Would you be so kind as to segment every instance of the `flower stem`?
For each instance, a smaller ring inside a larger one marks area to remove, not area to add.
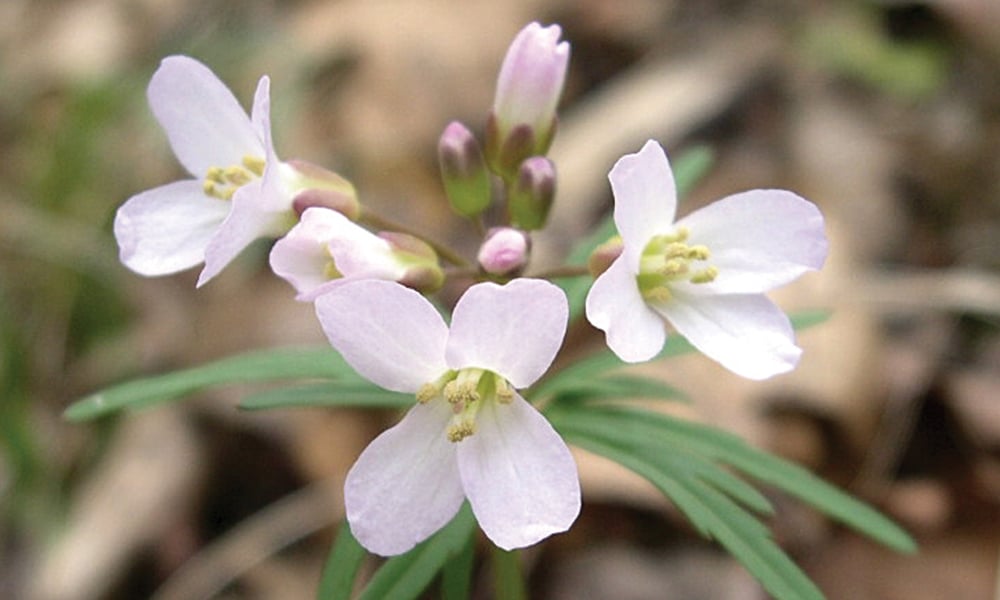
[[[445,245],[430,239],[406,226],[373,212],[366,206],[359,220],[375,229],[395,231],[416,237],[424,241],[431,246],[442,259],[451,264],[460,267],[469,267],[470,263],[466,260],[456,251]]]
[[[495,591],[494,597],[500,600],[526,600],[528,597],[518,551],[506,551],[494,546],[492,554],[492,561]]]
[[[537,273],[530,274],[530,277],[541,279],[548,279],[574,277],[589,276],[590,274],[588,267],[584,265],[565,265],[560,267]]]

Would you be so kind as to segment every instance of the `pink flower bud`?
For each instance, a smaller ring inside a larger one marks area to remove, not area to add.
[[[508,204],[508,212],[512,224],[525,230],[535,230],[543,228],[554,199],[557,179],[554,164],[547,158],[537,156],[525,160],[520,166],[517,177],[509,191]]]
[[[446,194],[454,210],[460,215],[473,217],[484,211],[489,205],[491,198],[491,184],[482,151],[472,132],[460,122],[453,121],[445,129],[439,141],[438,152],[441,172]]]
[[[512,177],[519,163],[531,155],[545,155],[551,143],[556,123],[556,109],[563,89],[570,51],[568,42],[558,42],[562,31],[558,25],[544,27],[535,21],[522,29],[510,46],[503,62],[498,79],[496,94],[486,133],[487,160],[499,174]]]
[[[527,265],[530,246],[528,237],[525,232],[516,229],[504,227],[490,229],[477,257],[480,265],[485,272],[495,275],[509,275],[520,271]]]
[[[287,162],[290,174],[287,178],[290,186],[294,191],[293,209],[300,217],[309,207],[319,207],[332,209],[355,221],[360,217],[362,208],[353,185],[340,175],[312,163],[300,160],[292,160]]]

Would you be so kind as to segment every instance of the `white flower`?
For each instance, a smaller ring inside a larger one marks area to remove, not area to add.
[[[293,176],[289,167],[277,159],[271,140],[269,110],[269,78],[260,78],[249,118],[223,83],[202,63],[182,55],[164,58],[146,90],[151,109],[167,135],[174,154],[192,177],[134,195],[118,210],[114,225],[122,262],[137,273],[148,276],[167,275],[205,262],[198,286],[210,280],[255,238],[281,236],[294,222],[290,195],[283,180]]]
[[[828,251],[822,215],[813,204],[785,190],[753,190],[729,196],[674,222],[676,191],[672,173],[664,150],[652,139],[638,153],[621,157],[609,175],[615,198],[614,218],[623,243],[622,253],[594,283],[586,302],[587,318],[594,326],[606,332],[608,346],[625,362],[639,362],[653,358],[665,343],[664,319],[702,352],[741,376],[759,380],[793,369],[802,351],[794,344],[794,333],[787,316],[762,293],[821,267]]]
[[[381,434],[364,451],[350,471],[345,484],[345,508],[353,534],[366,549],[381,555],[402,554],[448,523],[467,497],[482,529],[499,548],[510,549],[531,545],[550,535],[568,529],[580,510],[580,491],[575,463],[564,442],[544,417],[514,390],[531,385],[547,370],[562,342],[569,314],[565,295],[553,285],[541,280],[517,279],[504,286],[484,282],[470,287],[455,306],[450,329],[430,302],[413,290],[382,280],[352,281],[337,287],[316,300],[317,314],[331,343],[360,374],[385,389],[416,394],[418,401],[399,424]]]

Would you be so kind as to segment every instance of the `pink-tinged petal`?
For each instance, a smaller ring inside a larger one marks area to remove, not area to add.
[[[163,60],[149,84],[147,95],[152,111],[166,133],[175,154],[184,167],[197,178],[203,178],[210,167],[224,167],[241,163],[246,155],[264,157],[264,149],[248,117],[228,88],[202,63],[185,56],[172,56]]]
[[[447,440],[446,431],[451,414],[450,405],[442,401],[414,405],[399,424],[381,434],[364,450],[349,472],[345,482],[345,501],[346,515],[354,536],[368,551],[385,556],[401,554],[427,538],[451,520],[460,508],[464,498],[456,460],[456,445]]]
[[[295,178],[294,169],[279,160],[273,145],[270,116],[270,79],[264,75],[259,81],[255,94],[251,120],[255,131],[263,146],[264,150],[265,169],[262,178],[259,204],[264,210],[277,212],[291,209],[293,195],[286,182]]]
[[[690,234],[688,243],[706,245],[712,254],[708,263],[718,267],[718,276],[712,283],[689,286],[692,293],[760,293],[790,282],[806,272],[819,269],[824,263],[828,249],[822,214],[815,205],[788,190],[754,190],[732,195],[700,209],[678,221],[677,226],[689,228]]]
[[[301,221],[297,224],[283,237],[274,244],[270,253],[269,262],[273,272],[290,283],[301,296],[330,281],[327,275],[332,259],[327,247],[327,242],[333,234],[333,228],[327,223],[322,214],[309,213],[313,211],[328,212],[321,209],[309,209],[304,213]]]
[[[647,306],[639,291],[635,276],[629,269],[625,257],[619,257],[594,283],[587,296],[585,309],[588,321],[595,327],[605,332],[607,345],[622,360],[630,363],[641,362],[651,359],[662,349],[666,336],[662,318]]]
[[[502,286],[492,283],[480,283],[469,288],[455,305],[447,348],[447,361],[450,368],[479,367],[501,374],[517,389],[529,386],[547,370],[562,344],[568,320],[568,304],[564,293],[556,286],[546,281],[534,279],[516,279]]]
[[[380,386],[393,391],[412,393],[443,375],[448,369],[444,359],[448,329],[441,316],[429,301],[418,293],[397,283],[379,280],[357,280],[338,285],[315,300],[316,312],[325,333],[333,346],[358,373]]]
[[[645,246],[654,235],[671,231],[676,208],[676,188],[670,164],[664,151],[657,141],[649,140],[638,153],[625,155],[618,160],[610,172],[609,177],[615,200],[614,217],[617,228],[624,242],[624,255],[633,274],[638,272],[640,256]]]
[[[114,224],[114,232],[120,248],[120,260],[132,270],[142,275],[151,276],[165,275],[186,269],[203,262],[207,245],[229,211],[230,203],[205,196],[199,181],[184,180],[149,190],[132,197],[118,209]]]
[[[706,296],[685,296],[675,293],[675,297],[669,303],[655,307],[695,348],[733,372],[749,379],[759,380],[792,370],[797,365],[802,351],[795,345],[794,332],[786,315],[763,294]]]
[[[241,252],[255,240],[266,237],[279,237],[291,227],[292,211],[275,211],[268,205],[262,194],[262,180],[255,180],[237,189],[231,200],[232,209],[209,243],[205,251],[205,266],[196,285],[200,287],[213,278]]]
[[[513,41],[506,54],[499,73],[493,110],[504,127],[509,128],[522,124],[530,125],[537,130],[548,128],[553,120],[563,87],[570,54],[569,42],[559,42],[562,30],[557,24],[544,27],[534,21],[522,29]]]
[[[493,543],[506,550],[529,546],[553,534],[567,530],[577,517],[581,505],[579,481],[575,463],[564,441],[541,414],[516,394],[510,404],[486,403],[478,413],[476,433],[457,444],[458,465],[464,489],[480,526]]]
[[[318,207],[310,207],[304,212],[299,223],[274,245],[270,257],[270,263],[273,271],[293,285],[299,293],[299,301],[313,301],[320,293],[320,288],[331,284],[329,268],[334,265],[340,276],[336,281],[363,278],[398,280],[405,274],[405,267],[392,255],[389,243],[356,224],[337,211]]]

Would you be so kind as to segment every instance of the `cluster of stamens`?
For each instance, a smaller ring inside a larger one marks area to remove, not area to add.
[[[475,433],[477,429],[476,416],[484,401],[495,400],[502,404],[508,404],[514,399],[514,391],[506,380],[498,374],[478,368],[467,368],[456,372],[451,371],[434,382],[423,385],[415,396],[420,403],[426,403],[441,397],[451,405],[453,414],[446,433],[448,440],[452,442],[459,442]]]
[[[249,155],[243,157],[241,164],[224,167],[210,167],[203,182],[203,191],[208,196],[224,200],[230,200],[237,189],[249,183],[254,179],[262,176],[264,171],[265,163],[264,159]]]
[[[711,265],[700,267],[695,263],[707,261],[712,254],[705,245],[688,245],[689,230],[680,227],[676,232],[655,236],[644,249],[640,261],[640,267],[637,279],[642,294],[647,300],[662,301],[669,300],[672,296],[669,288],[670,284],[685,281],[695,284],[704,284],[715,280],[718,275],[718,269]]]

